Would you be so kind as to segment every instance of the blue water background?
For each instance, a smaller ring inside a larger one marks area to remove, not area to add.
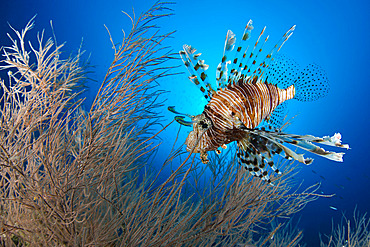
[[[270,48],[293,25],[297,25],[296,31],[280,52],[287,55],[303,66],[309,63],[316,63],[325,69],[331,83],[331,91],[327,97],[311,103],[294,102],[288,106],[291,115],[299,114],[287,131],[291,133],[304,134],[312,134],[316,136],[332,135],[336,132],[340,132],[344,143],[349,143],[352,150],[346,151],[343,164],[316,157],[314,163],[307,167],[303,165],[297,179],[304,180],[306,184],[322,181],[322,192],[338,195],[328,199],[323,198],[311,203],[300,213],[301,217],[300,228],[304,229],[304,241],[311,246],[317,246],[319,232],[329,233],[331,228],[331,219],[338,223],[343,211],[350,215],[356,206],[361,213],[370,211],[370,168],[367,148],[370,137],[369,125],[370,121],[369,73],[368,60],[370,56],[370,18],[368,14],[369,2],[356,0],[352,1],[334,0],[324,1],[243,1],[188,0],[179,2],[170,6],[175,10],[175,15],[160,22],[165,31],[178,30],[168,42],[175,51],[180,50],[184,43],[193,45],[210,66],[209,73],[211,78],[215,78],[215,69],[221,58],[226,33],[229,28],[240,37],[248,20],[252,18],[255,29],[252,34],[255,38],[266,25],[266,33],[270,35]],[[122,40],[122,29],[129,33],[131,21],[120,11],[123,10],[131,14],[134,7],[136,15],[149,8],[155,1],[140,0],[115,1],[111,0],[99,1],[54,1],[33,1],[1,0],[0,5],[0,47],[11,44],[5,33],[12,32],[7,23],[19,30],[36,14],[36,26],[28,37],[32,38],[44,28],[46,38],[51,36],[49,20],[52,20],[58,43],[66,42],[64,50],[68,53],[78,50],[83,36],[84,49],[91,57],[91,64],[95,66],[94,80],[101,81],[113,58],[112,46],[104,24],[109,28],[116,43]],[[168,90],[166,105],[176,105],[178,111],[194,114],[199,114],[203,109],[205,102],[197,88],[187,78],[187,73],[161,81],[161,89]],[[162,137],[164,142],[172,145],[178,126],[172,126]],[[91,82],[90,88],[85,94],[89,105],[97,89],[98,83]],[[174,116],[164,108],[163,113],[169,121]],[[185,139],[188,129],[183,129],[180,138]],[[169,150],[161,149],[160,155],[165,156]],[[329,206],[337,207],[337,211],[330,209]],[[185,67],[179,70],[185,72]]]

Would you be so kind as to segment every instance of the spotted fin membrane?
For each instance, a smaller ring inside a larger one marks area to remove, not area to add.
[[[281,89],[285,89],[292,85],[295,85],[296,91],[295,99],[302,101],[314,101],[327,95],[330,89],[328,79],[324,70],[320,66],[313,64],[309,64],[303,69],[292,59],[280,54],[277,54],[272,62],[265,70],[264,77],[266,82],[276,85]],[[281,128],[284,123],[285,118],[287,114],[287,108],[288,102],[284,102],[275,109],[269,118],[262,122],[258,127],[264,127],[271,130],[277,130]]]
[[[293,60],[283,55],[279,54],[275,57],[273,62],[267,67],[265,74],[265,80],[270,83],[275,84],[280,88],[284,89],[292,85],[294,85],[296,89],[295,99],[306,102],[310,101],[314,101],[327,95],[330,89],[328,79],[324,70],[319,66],[315,64],[308,64],[305,68],[301,69],[299,65]]]
[[[267,119],[265,119],[256,127],[258,128],[262,128],[270,130],[279,131],[280,131],[283,126],[286,122],[286,117],[288,113],[288,102],[284,102],[280,104],[279,104]]]

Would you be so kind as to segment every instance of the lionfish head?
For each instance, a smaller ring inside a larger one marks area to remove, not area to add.
[[[211,120],[205,116],[206,115],[202,113],[202,114],[196,116],[192,118],[192,120],[193,130],[191,131],[186,139],[185,143],[187,147],[186,150],[188,151],[192,151],[193,149],[193,152],[197,153],[201,152],[202,146],[203,143],[201,139],[202,139],[204,134],[212,125]]]
[[[191,131],[186,139],[185,143],[187,147],[186,150],[188,151],[192,151],[195,153],[200,153],[204,142],[201,140],[204,134],[212,125],[212,123],[210,119],[203,113],[195,116],[187,114],[181,113],[175,111],[174,106],[169,106],[168,110],[174,113],[179,115],[175,117],[175,120],[182,125],[187,126],[193,126],[193,130]],[[186,122],[185,117],[189,117],[192,121],[187,121]]]

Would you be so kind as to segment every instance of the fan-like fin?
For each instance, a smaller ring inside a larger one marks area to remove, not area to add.
[[[285,118],[287,115],[287,102],[282,102],[284,103],[279,104],[267,119],[264,119],[258,127],[263,127],[270,130],[279,130],[283,126]]]
[[[294,31],[296,26],[294,25],[285,33],[279,41],[272,49],[269,54],[267,54],[265,59],[264,60],[261,64],[260,67],[262,71],[261,76],[263,76],[264,72],[269,66],[274,59],[276,55],[280,50],[287,40],[290,38]]]
[[[264,34],[265,28],[261,31],[260,35],[255,44],[253,49],[248,58],[242,70],[240,70],[240,78],[244,78],[245,82],[253,82],[256,80],[248,80],[251,78],[258,76],[260,79],[262,81],[265,71],[269,66],[269,65],[274,59],[274,57],[279,51],[284,44],[289,38],[292,34],[292,33],[296,26],[294,26],[288,30],[279,41],[265,57],[262,62],[258,62],[258,58],[262,51],[269,37],[268,35],[264,41],[259,48],[257,48],[263,34]],[[247,55],[245,53],[244,57]]]
[[[246,78],[247,77],[255,75],[259,67],[257,64],[257,58],[260,53],[261,52],[264,45],[268,39],[268,36],[262,44],[262,46],[256,51],[256,49],[259,44],[260,40],[263,35],[265,31],[266,27],[264,27],[259,36],[253,48],[253,49],[248,57],[247,61],[243,69],[243,74]],[[259,69],[259,70],[261,74],[261,69]]]
[[[299,65],[293,60],[283,55],[278,54],[275,58],[265,71],[265,80],[267,83],[276,84],[280,89],[285,89],[292,85],[296,86],[295,87],[295,96],[294,98],[300,101],[313,101],[326,96],[330,88],[329,85],[328,79],[324,70],[319,66],[314,64],[310,64],[306,67],[304,69],[300,69]]]
[[[228,78],[228,70],[227,66],[231,63],[230,58],[231,60],[231,53],[233,50],[235,45],[236,39],[235,34],[230,30],[228,30],[226,37],[224,48],[223,55],[221,62],[218,66],[216,72],[217,90],[226,86]]]
[[[328,79],[324,70],[319,66],[314,64],[310,64],[301,72],[297,79],[294,83],[296,91],[295,97],[294,98],[300,101],[313,101],[323,97],[327,95],[330,89]]]
[[[242,140],[238,141],[238,145],[239,151],[237,155],[239,159],[239,161],[251,175],[258,177],[270,183],[271,181],[266,167],[269,166],[276,174],[282,174],[275,165],[272,158],[274,154],[282,153],[282,149],[267,139],[261,136],[257,135],[253,133],[249,133]]]
[[[325,136],[321,138],[310,135],[297,135],[282,133],[277,133],[279,136],[291,139],[291,140],[294,139],[300,140],[308,142],[312,142],[319,143],[324,145],[337,147],[349,149],[349,145],[347,144],[342,144],[341,141],[341,134],[339,133],[335,133],[332,137],[328,136]]]
[[[343,158],[344,153],[339,153],[328,151],[312,143],[314,142],[319,143],[325,145],[333,146],[347,149],[350,147],[346,144],[341,144],[341,137],[340,133],[336,133],[333,137],[326,136],[322,138],[315,137],[310,135],[296,135],[279,132],[270,131],[254,129],[248,129],[247,132],[255,134],[265,138],[283,150],[287,158],[292,158],[306,164],[311,164],[313,160],[309,158],[305,159],[302,154],[297,154],[282,143],[287,143],[315,154],[328,159],[341,162],[343,161],[342,156]]]
[[[231,65],[231,69],[229,74],[228,72],[227,83],[230,83],[234,81],[238,81],[240,78],[240,71],[244,68],[243,61],[246,56],[246,53],[248,49],[249,40],[251,36],[251,32],[253,29],[252,20],[249,20],[244,30],[242,38],[239,41],[236,49],[234,49],[235,51],[234,56],[227,56],[226,63]]]
[[[269,183],[271,183],[271,181],[268,172],[265,167],[266,165],[264,160],[264,156],[260,154],[255,154],[254,155],[255,151],[252,151],[240,149],[240,151],[237,155],[239,160],[239,163],[244,166],[245,169],[252,175],[256,177],[258,177],[265,181]]]
[[[266,69],[264,75],[266,82],[276,85],[281,89],[285,89],[294,84],[301,72],[298,64],[294,60],[287,57],[285,55],[277,54],[273,62]]]
[[[194,53],[197,51],[194,48],[185,44],[183,47],[183,50],[179,52],[179,53],[184,64],[187,68],[190,74],[189,78],[193,83],[199,87],[204,96],[207,101],[209,101],[214,91],[211,86],[208,76],[205,71],[207,70],[209,66],[204,63],[204,60],[200,60],[199,58],[201,54],[202,53]]]

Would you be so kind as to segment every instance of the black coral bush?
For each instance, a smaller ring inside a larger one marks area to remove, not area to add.
[[[39,34],[37,44],[28,43],[26,35],[34,25],[32,19],[21,32],[14,30],[15,35],[9,35],[13,45],[2,49],[1,69],[7,71],[8,78],[0,80],[2,92],[0,110],[0,209],[1,243],[7,246],[167,246],[235,246],[253,242],[252,234],[263,224],[267,224],[277,217],[286,217],[298,211],[308,202],[317,198],[315,186],[300,193],[290,193],[289,177],[292,173],[288,165],[286,177],[278,178],[275,188],[247,176],[233,161],[228,163],[220,157],[212,158],[209,168],[213,176],[205,186],[200,186],[203,170],[189,154],[185,161],[179,162],[180,149],[173,150],[162,167],[171,163],[177,167],[165,181],[158,181],[158,173],[149,168],[151,156],[159,146],[155,140],[158,133],[153,132],[153,126],[161,121],[157,111],[163,104],[157,99],[163,92],[156,87],[156,80],[172,75],[173,66],[166,64],[174,58],[169,48],[162,43],[171,33],[161,34],[154,21],[172,14],[167,3],[159,2],[136,20],[132,19],[132,29],[117,46],[112,39],[114,59],[89,110],[84,110],[84,100],[79,97],[86,73],[79,53],[74,57],[62,60],[61,51],[63,45],[56,46],[52,39],[45,40],[43,33]]]

